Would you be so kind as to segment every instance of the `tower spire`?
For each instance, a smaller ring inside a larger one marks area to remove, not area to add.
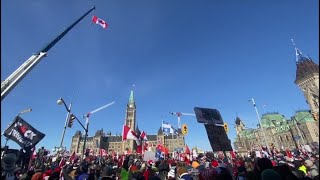
[[[301,51],[297,48],[295,43],[293,39],[291,39],[291,41],[295,49],[296,57],[296,63],[298,63],[298,61],[303,60],[309,60],[309,58],[304,56]]]
[[[132,85],[132,89],[131,90],[129,99],[129,103],[134,103],[133,90],[133,89],[135,86],[136,85]]]

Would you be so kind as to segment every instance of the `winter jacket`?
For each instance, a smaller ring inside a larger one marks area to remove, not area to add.
[[[183,180],[193,180],[192,176],[191,175],[187,173],[183,173],[182,175],[181,173],[180,179]]]
[[[314,165],[310,167],[310,172],[309,170],[310,176],[312,179],[318,175],[319,175],[317,167]]]

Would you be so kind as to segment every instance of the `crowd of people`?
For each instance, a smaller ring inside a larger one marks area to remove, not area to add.
[[[285,154],[278,154],[271,157],[255,157],[254,155],[230,157],[226,157],[222,154],[215,154],[211,152],[200,154],[196,157],[191,159],[178,160],[167,155],[164,159],[150,160],[144,160],[144,156],[137,154],[129,154],[118,156],[88,156],[83,158],[72,155],[67,156],[61,155],[48,155],[42,147],[38,152],[36,156],[29,158],[29,162],[25,161],[21,161],[19,154],[9,153],[4,155],[1,160],[1,179],[14,180],[56,180],[60,179],[67,180],[161,180],[271,180],[286,180],[319,179],[319,156],[318,152],[307,154],[295,154],[289,157]]]

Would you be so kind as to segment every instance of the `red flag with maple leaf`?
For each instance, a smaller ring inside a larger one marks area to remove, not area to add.
[[[186,154],[190,154],[190,150],[187,144],[185,147],[185,152]]]

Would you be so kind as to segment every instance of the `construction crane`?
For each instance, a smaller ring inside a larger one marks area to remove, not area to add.
[[[77,20],[67,28],[52,41],[43,48],[37,53],[34,54],[28,59],[17,69],[7,78],[3,81],[1,83],[1,101],[5,98],[7,94],[9,94],[14,87],[35,67],[43,58],[47,56],[47,52],[60,40],[75,26],[86,16],[93,10],[96,9],[94,5],[93,7]]]
[[[88,133],[89,121],[89,117],[93,114],[102,110],[114,104],[116,102],[114,101],[112,102],[107,104],[92,111],[87,113],[88,114],[83,115],[83,118],[87,119],[86,120],[85,134],[83,148],[83,156],[85,152],[85,150],[87,137]]]
[[[172,115],[177,115],[178,119],[178,129],[181,129],[181,116],[196,116],[196,115],[192,113],[188,113],[176,112],[168,112]]]

